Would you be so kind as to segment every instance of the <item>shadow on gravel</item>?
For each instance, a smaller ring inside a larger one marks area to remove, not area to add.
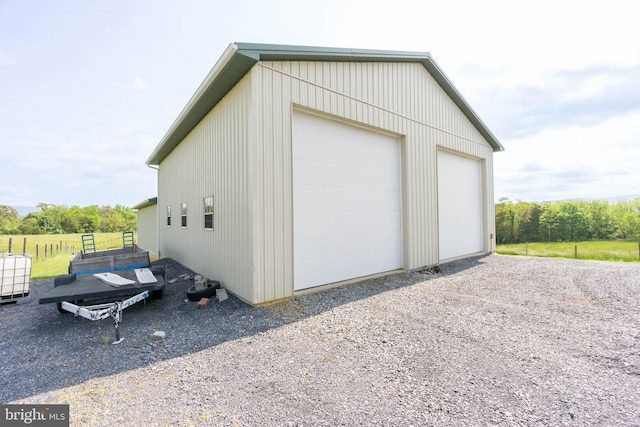
[[[165,267],[166,280],[177,278],[176,283],[167,283],[163,298],[139,303],[124,310],[120,333],[126,339],[117,345],[110,344],[114,339],[113,321],[109,319],[94,322],[58,312],[55,304],[38,305],[38,298],[52,288],[52,280],[34,281],[31,286],[32,301],[23,305],[9,304],[0,306],[0,403],[27,401],[30,396],[78,384],[93,378],[110,375],[147,366],[156,362],[193,353],[227,342],[254,335],[317,315],[342,305],[436,278],[458,273],[481,264],[484,255],[443,264],[441,273],[404,272],[295,297],[291,300],[268,307],[256,308],[244,303],[231,294],[224,302],[213,301],[205,309],[196,309],[196,303],[187,300],[186,291],[194,282],[183,276],[196,274],[172,259],[162,259],[152,264]],[[152,340],[152,334],[159,330],[167,332],[166,340]]]

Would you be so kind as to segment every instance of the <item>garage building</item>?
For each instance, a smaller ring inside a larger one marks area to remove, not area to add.
[[[157,196],[146,200],[138,204],[132,208],[137,214],[137,235],[138,239],[137,244],[149,252],[150,260],[154,260],[158,258],[157,239],[158,230],[157,221]]]
[[[250,304],[259,304],[289,297],[312,288],[397,270],[421,268],[452,259],[493,251],[495,235],[493,180],[493,153],[504,148],[466,102],[428,53],[235,43],[228,47],[146,162],[158,169],[157,224],[157,246],[160,257],[169,257],[210,278],[220,280],[228,290]]]

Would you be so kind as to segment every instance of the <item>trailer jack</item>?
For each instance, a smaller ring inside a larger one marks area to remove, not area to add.
[[[77,316],[85,318],[89,320],[96,321],[105,319],[109,317],[113,318],[115,325],[115,331],[116,339],[112,344],[117,344],[125,340],[120,335],[120,323],[122,319],[122,313],[124,309],[132,305],[149,297],[149,291],[144,291],[126,300],[88,306],[79,306],[69,302],[63,301],[61,304],[62,309],[70,312]]]

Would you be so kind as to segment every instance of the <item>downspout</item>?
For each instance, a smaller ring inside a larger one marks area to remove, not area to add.
[[[156,246],[156,250],[158,258],[159,259],[161,258],[160,249],[160,244],[159,223],[160,225],[159,214],[160,210],[158,209],[158,205],[156,204],[157,208],[156,209]],[[157,165],[147,164],[148,167],[153,169],[159,172],[159,165]]]

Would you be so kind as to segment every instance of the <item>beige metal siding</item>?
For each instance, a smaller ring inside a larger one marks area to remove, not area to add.
[[[493,232],[493,149],[462,112],[450,99],[422,65],[404,63],[260,62],[251,70],[255,99],[252,141],[255,145],[254,164],[250,171],[256,190],[253,209],[255,232],[253,254],[255,270],[253,302],[267,301],[291,296],[293,292],[292,263],[292,224],[291,117],[293,108],[307,109],[400,135],[403,141],[404,190],[405,269],[438,263],[438,237],[436,163],[438,146],[484,160],[485,199],[487,251],[494,245],[487,239]]]
[[[138,245],[149,252],[151,258],[154,259],[158,258],[158,242],[157,205],[154,204],[138,210],[137,215],[137,227]]]
[[[158,176],[159,246],[161,256],[175,258],[195,271],[213,279],[220,280],[231,292],[252,303],[251,222],[247,168],[248,162],[248,114],[250,110],[250,79],[245,76],[226,96],[188,135],[160,164]],[[204,199],[208,196],[214,196],[214,231],[204,230]],[[180,216],[180,206],[183,201],[187,203],[187,228],[181,227]],[[171,206],[172,224],[169,228],[166,223],[167,205]]]

